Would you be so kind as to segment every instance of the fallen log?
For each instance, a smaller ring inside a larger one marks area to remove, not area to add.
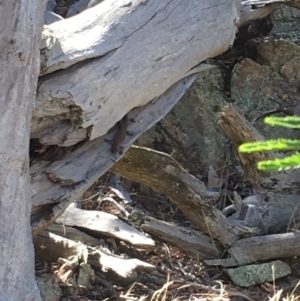
[[[153,246],[155,243],[151,238],[147,237],[142,233],[133,227],[119,219],[115,216],[111,214],[105,212],[88,210],[83,210],[72,207],[74,206],[69,206],[65,211],[56,221],[56,223],[69,226],[73,226],[85,229],[96,234],[102,234],[108,236],[113,237],[126,242],[134,246]]]
[[[102,137],[79,145],[74,149],[68,152],[63,148],[51,148],[44,154],[33,161],[30,168],[31,180],[32,202],[32,229],[34,234],[36,234],[44,229],[50,224],[73,202],[80,198],[85,191],[105,172],[122,156],[115,156],[110,153],[110,145],[104,142],[104,137]],[[194,74],[185,79],[181,80],[160,97],[156,101],[136,110],[133,115],[135,122],[130,125],[129,130],[133,132],[133,135],[127,137],[124,143],[124,153],[139,135],[146,129],[148,129],[156,123],[170,111],[194,81],[196,77]]]
[[[156,191],[168,195],[190,221],[203,232],[208,234],[213,238],[225,245],[231,244],[240,237],[255,232],[255,229],[249,229],[241,224],[235,224],[231,221],[225,218],[225,216],[209,202],[217,199],[220,194],[208,191],[203,182],[188,173],[169,155],[149,149],[135,146],[132,146],[127,152],[124,157],[111,168],[111,171],[124,177],[151,187]]]
[[[185,251],[187,251],[197,255],[197,258],[200,260],[216,258],[220,258],[222,255],[222,251],[219,247],[218,242],[215,242],[205,235],[191,229],[176,226],[176,225],[161,221],[157,220],[158,219],[148,217],[145,221],[141,228],[146,232],[156,237],[165,242],[171,243],[171,244],[176,246]]]
[[[59,236],[47,231],[44,231],[35,237],[34,242],[36,255],[39,260],[50,261],[56,262],[60,258],[64,258],[66,259],[72,256],[78,257],[78,261],[91,264],[93,267],[101,268],[103,272],[126,281],[132,282],[136,280],[138,270],[146,270],[146,271],[155,269],[156,268],[152,265],[137,259],[125,259],[116,255],[110,254],[98,249],[89,248],[80,242],[75,242],[66,238]]]
[[[80,242],[84,244],[97,245],[99,244],[99,239],[93,237],[75,228],[64,225],[60,225],[56,223],[53,223],[46,229],[50,232],[59,236],[67,238],[76,242]]]
[[[136,121],[128,127],[134,132],[134,136],[126,137],[124,144],[124,152],[144,132],[170,111],[197,77],[191,74],[213,67],[204,61],[209,58],[219,55],[233,45],[237,29],[245,23],[268,14],[276,7],[266,6],[253,10],[241,1],[233,1],[221,3],[217,1],[190,1],[186,4],[181,1],[173,1],[167,5],[157,0],[145,3],[141,0],[132,1],[131,6],[124,6],[117,0],[103,2],[74,17],[45,26],[42,37],[41,50],[42,63],[41,68],[41,77],[38,85],[36,106],[32,116],[31,138],[37,140],[42,146],[42,151],[37,149],[30,168],[33,205],[32,214],[32,228],[35,235],[55,220],[71,203],[77,199],[105,172],[123,155],[113,156],[110,152],[110,146],[105,140],[106,134],[115,123],[128,113]],[[213,230],[213,237],[226,244],[231,244],[239,237],[261,233],[261,229],[257,227],[248,228],[247,223],[242,224],[228,220],[219,212],[209,207],[205,198],[210,198],[206,192],[193,205],[181,203],[181,207],[203,231],[207,233]],[[222,233],[227,232],[223,239],[217,234],[218,230]],[[200,212],[191,213],[196,209],[202,208]],[[175,39],[170,39],[170,32]],[[189,193],[195,194],[192,189]]]
[[[239,14],[239,0],[221,3],[217,0],[193,1],[184,2],[177,0],[166,4],[158,0],[145,3],[141,0],[132,0],[130,6],[125,6],[117,0],[103,2],[71,18],[45,26],[42,36],[41,54],[42,60],[40,75],[56,73],[40,78],[37,94],[36,108],[33,113],[31,128],[31,136],[41,140],[43,144],[68,146],[88,138],[92,140],[105,135],[110,128],[128,112],[137,107],[143,106],[157,98],[177,82],[188,75],[194,67],[208,58],[216,56],[226,51],[234,42]]]
[[[209,260],[205,260],[205,263],[212,265],[218,265],[228,267],[240,266],[249,264],[259,262],[277,259],[281,259],[297,257],[299,256],[300,248],[300,234],[296,232],[291,233],[276,234],[257,237],[253,237],[249,238],[241,239],[235,242],[228,250],[228,251],[232,258]]]

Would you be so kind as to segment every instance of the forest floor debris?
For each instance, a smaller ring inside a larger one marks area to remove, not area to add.
[[[39,284],[44,300],[129,300],[200,300],[212,301],[243,300],[256,301],[271,300],[275,301],[284,300],[295,301],[300,299],[298,288],[300,276],[300,261],[295,258],[288,262],[292,270],[292,275],[279,279],[275,283],[269,282],[247,288],[243,288],[233,285],[224,268],[205,265],[195,254],[179,248],[157,237],[152,237],[155,241],[155,245],[136,246],[124,242],[115,237],[109,237],[102,233],[95,236],[82,232],[86,236],[71,236],[83,240],[86,244],[86,248],[91,252],[90,248],[98,249],[106,254],[113,256],[119,256],[125,260],[135,258],[140,262],[144,262],[156,268],[151,270],[144,268],[131,270],[130,276],[126,280],[126,274],[119,277],[103,266],[96,267],[73,255],[66,258],[61,258],[55,262],[36,261],[36,272]],[[168,222],[194,230],[192,225],[166,196],[155,193],[147,187],[122,179],[122,186],[128,191],[132,201],[127,202],[119,198],[109,185],[112,174],[108,173],[97,181],[85,194],[81,203],[82,210],[100,210],[107,213],[116,215],[121,219],[125,219],[123,207],[130,212],[134,207],[146,214],[159,220]],[[74,226],[71,235],[80,233],[83,228]],[[109,197],[117,201],[120,206],[115,206],[114,202],[100,200]],[[49,230],[58,231],[58,225],[54,224]],[[65,234],[69,232],[70,227],[64,224]],[[122,265],[122,261],[116,260],[116,265]],[[97,240],[99,245],[93,245]],[[135,226],[138,231],[138,222]],[[108,262],[102,258],[103,262]],[[58,234],[64,236],[64,233]]]

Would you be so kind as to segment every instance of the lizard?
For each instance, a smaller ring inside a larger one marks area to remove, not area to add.
[[[117,124],[117,130],[115,135],[113,139],[111,140],[104,140],[106,141],[112,145],[111,150],[112,153],[122,155],[123,153],[123,144],[125,140],[126,136],[126,135],[131,134],[131,133],[127,131],[127,130],[129,123],[129,119],[127,113]]]

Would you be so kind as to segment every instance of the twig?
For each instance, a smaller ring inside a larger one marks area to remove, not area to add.
[[[103,199],[99,196],[97,200],[97,202],[98,202],[100,206],[103,201],[108,201],[114,204],[118,209],[124,213],[127,218],[130,215],[128,211],[127,212],[125,208],[124,208],[111,197],[107,197],[103,198]]]

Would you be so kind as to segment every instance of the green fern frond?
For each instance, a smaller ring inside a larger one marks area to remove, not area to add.
[[[261,141],[241,144],[239,148],[239,152],[244,153],[258,152],[269,151],[300,151],[300,140],[284,139],[278,139],[274,140]],[[277,171],[295,168],[300,168],[300,152],[297,152],[289,156],[282,159],[276,158],[278,159],[262,161],[258,163],[258,169],[265,171]],[[264,119],[265,123],[274,126],[281,126],[289,128],[300,129],[300,117],[296,116],[291,116],[287,117],[267,117]]]
[[[300,140],[284,139],[279,139],[275,140],[270,140],[258,142],[246,143],[242,144],[239,148],[239,152],[248,153],[252,152],[273,151],[285,151],[300,150]]]
[[[290,169],[300,168],[300,153],[298,152],[290,156],[286,157],[282,159],[276,158],[278,159],[262,161],[258,163],[258,169],[265,171],[278,171]]]
[[[300,129],[300,117],[296,116],[290,116],[286,117],[266,117],[264,120],[265,123],[270,125],[273,126],[282,126],[284,127],[296,129]]]

